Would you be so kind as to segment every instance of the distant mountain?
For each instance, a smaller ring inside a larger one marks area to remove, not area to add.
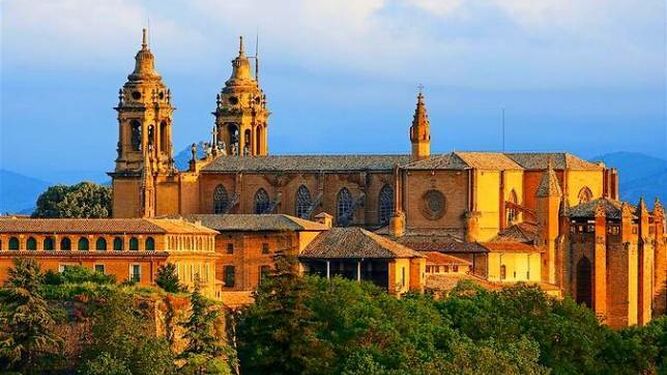
[[[174,162],[178,170],[182,171],[189,169],[189,162],[191,159],[191,146],[189,146],[184,149],[176,154],[174,158]],[[204,151],[203,142],[200,142],[197,147],[197,158],[204,158]]]
[[[618,169],[620,178],[620,187],[621,199],[634,203],[636,203],[642,195],[647,201],[649,207],[652,207],[652,203],[655,197],[658,197],[663,203],[667,202],[667,160],[654,157],[639,153],[625,152],[615,152],[593,158],[594,161],[602,161],[609,167],[613,167]]]
[[[34,209],[37,197],[51,184],[49,182],[9,171],[0,169],[0,213],[30,214]]]

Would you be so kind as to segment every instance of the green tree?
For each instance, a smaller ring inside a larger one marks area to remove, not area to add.
[[[215,333],[215,325],[220,317],[219,310],[212,308],[211,304],[201,293],[201,284],[198,276],[195,280],[193,291],[190,296],[191,311],[188,320],[180,324],[185,330],[183,337],[187,342],[186,347],[178,357],[186,362],[181,368],[181,373],[188,374],[226,374],[231,372],[226,360],[230,355],[230,350]]]
[[[4,292],[0,305],[0,359],[5,358],[1,362],[7,363],[9,369],[14,369],[27,373],[38,373],[40,369],[40,360],[57,353],[60,348],[62,340],[54,333],[55,323],[47,303],[39,293],[43,277],[40,271],[39,265],[34,259],[26,258],[14,258],[14,267],[9,270]]]
[[[111,290],[105,299],[95,305],[96,309],[93,313],[92,339],[88,344],[84,353],[84,361],[81,366],[80,371],[88,370],[92,365],[112,361],[114,368],[126,367],[133,375],[147,375],[170,374],[175,371],[174,360],[167,341],[163,338],[156,337],[155,332],[148,313],[138,308],[135,303],[133,296],[121,290]]]
[[[82,375],[132,375],[132,373],[124,362],[113,357],[107,352],[101,354],[96,358],[85,361],[79,370],[78,373]]]
[[[38,197],[36,204],[36,209],[31,216],[41,218],[103,218],[111,216],[112,208],[112,197],[111,188],[89,182],[82,182],[73,186],[61,185],[55,185],[50,187]]]
[[[157,285],[164,290],[171,293],[177,293],[183,291],[184,289],[180,282],[178,277],[176,265],[172,263],[167,263],[167,264],[159,266],[157,271],[156,282]]]

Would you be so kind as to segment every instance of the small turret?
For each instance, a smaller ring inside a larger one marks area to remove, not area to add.
[[[427,158],[430,156],[430,125],[424,100],[424,96],[420,88],[417,98],[417,102],[412,124],[410,128],[410,138],[412,146],[412,160],[419,160]]]
[[[545,250],[543,254],[545,267],[542,268],[542,281],[555,284],[561,281],[557,279],[556,270],[556,261],[557,257],[556,240],[560,232],[559,225],[559,212],[561,211],[562,191],[556,174],[552,166],[551,160],[549,160],[547,168],[544,172],[536,192],[536,217],[538,224],[538,246],[543,246]]]

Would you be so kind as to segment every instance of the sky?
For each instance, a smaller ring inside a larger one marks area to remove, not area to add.
[[[505,108],[505,151],[569,151],[589,159],[613,151],[632,151],[667,158],[665,0],[191,0],[187,1],[129,0],[0,0],[1,44],[0,67],[0,168],[55,182],[72,182],[83,179],[106,180],[104,173],[113,169],[117,136],[116,104],[118,91],[133,68],[135,54],[140,45],[141,29],[148,26],[157,68],[171,91],[176,110],[173,130],[175,153],[210,135],[216,96],[231,72],[231,62],[238,50],[238,35],[245,35],[247,48],[253,53],[259,37],[260,80],[272,112],[269,124],[270,154],[407,153],[410,148],[408,132],[414,109],[418,84],[423,84],[431,126],[433,153],[461,150],[502,151],[502,112]]]

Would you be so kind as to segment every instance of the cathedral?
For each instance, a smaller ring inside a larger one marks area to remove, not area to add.
[[[354,235],[409,258],[409,254],[442,253],[455,258],[476,277],[494,283],[525,282],[538,284],[557,295],[568,295],[593,309],[607,324],[618,327],[649,322],[652,316],[666,312],[667,252],[664,209],[657,200],[650,209],[643,200],[634,204],[619,201],[619,177],[616,170],[565,152],[535,153],[463,152],[430,154],[431,136],[424,93],[418,92],[412,124],[405,126],[412,153],[403,155],[270,155],[268,141],[270,113],[267,98],[258,82],[258,56],[246,56],[242,38],[229,77],[215,99],[212,137],[204,146],[204,158],[200,158],[194,143],[188,170],[175,168],[172,143],[173,108],[171,92],[155,68],[155,59],[144,36],[143,43],[135,58],[135,66],[119,93],[117,106],[119,138],[114,170],[109,173],[113,181],[113,213],[116,218],[200,217],[247,215],[286,215],[306,221],[332,222],[331,241],[347,238],[339,228],[359,229]],[[346,258],[333,254],[318,266],[309,252],[305,268],[329,274],[332,262]],[[361,278],[361,260],[356,273]],[[335,266],[345,271],[345,263]]]

